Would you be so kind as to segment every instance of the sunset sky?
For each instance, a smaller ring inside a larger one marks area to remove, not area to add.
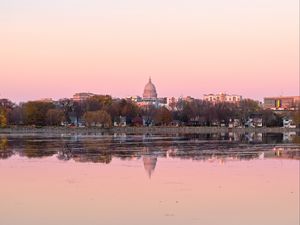
[[[138,0],[113,0],[109,1],[95,0],[0,0],[0,98],[8,98],[17,102],[31,99],[71,97],[75,92],[90,92],[122,97],[133,95],[142,95],[143,88],[150,75],[155,84],[160,97],[188,95],[201,98],[203,94],[225,92],[261,100],[264,96],[285,95],[299,95],[299,0],[184,0],[154,0],[150,1]]]

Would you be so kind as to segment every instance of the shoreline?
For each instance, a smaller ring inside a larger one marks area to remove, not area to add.
[[[29,127],[12,127],[10,128],[0,128],[0,134],[92,134],[98,134],[102,133],[109,134],[168,134],[203,134],[224,133],[228,133],[230,132],[242,134],[243,133],[275,133],[296,132],[300,132],[300,128],[293,128],[273,127],[251,128],[239,128],[217,127],[115,127],[104,129],[106,128],[96,128],[58,127],[43,127],[39,128]]]

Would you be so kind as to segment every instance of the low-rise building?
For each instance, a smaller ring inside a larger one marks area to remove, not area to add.
[[[283,127],[286,128],[296,128],[296,126],[292,119],[288,117],[284,117],[283,120]]]
[[[292,111],[299,109],[300,100],[300,96],[282,96],[280,97],[265,97],[264,100],[264,108],[267,109],[279,111],[285,110]]]
[[[242,96],[241,95],[229,94],[223,93],[219,93],[221,94],[205,94],[204,96],[204,100],[207,101],[214,103],[222,102],[237,103],[241,101],[242,100]]]
[[[132,96],[128,98],[126,98],[133,102],[138,103],[138,102],[142,102],[142,97],[135,95],[137,96]]]
[[[49,103],[53,103],[55,101],[51,98],[43,98],[35,101],[40,102]]]
[[[84,93],[78,93],[74,94],[72,100],[76,102],[84,101],[91,97],[95,96],[96,95],[92,93],[88,93],[82,92]]]
[[[262,114],[256,113],[252,113],[254,114],[251,114],[245,124],[245,127],[250,127],[254,128],[259,127],[263,127],[263,121]]]
[[[127,125],[127,117],[125,116],[121,116],[114,118],[114,126],[117,127],[126,127]]]

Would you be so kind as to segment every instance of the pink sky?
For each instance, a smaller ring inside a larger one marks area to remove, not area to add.
[[[265,96],[282,95],[299,95],[299,0],[282,1],[278,0],[246,0],[210,1],[171,1],[167,0],[150,2],[132,0],[107,2],[91,0],[88,4],[78,0],[73,2],[69,0],[55,1],[44,3],[34,0],[12,0],[7,3],[0,3],[0,76],[1,80],[0,98],[9,98],[16,101],[49,97],[56,99],[64,97],[71,97],[74,93],[87,91],[102,94],[124,97],[132,95],[141,95],[145,84],[150,75],[156,85],[159,97],[188,95],[201,98],[203,94],[224,92],[238,94],[260,100]]]

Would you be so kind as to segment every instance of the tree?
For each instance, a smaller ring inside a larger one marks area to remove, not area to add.
[[[300,127],[300,108],[294,112],[292,117],[293,119],[293,121],[297,127]]]
[[[25,124],[30,125],[32,125],[45,126],[47,123],[46,119],[47,113],[49,109],[53,109],[54,107],[53,103],[44,102],[36,101],[31,101],[29,102],[28,102],[23,105],[23,109]]]
[[[8,112],[8,120],[9,122],[7,123],[15,125],[19,125],[23,124],[23,114],[22,107],[18,106],[15,106],[13,109]]]
[[[137,116],[133,118],[132,121],[133,125],[136,126],[142,126],[143,124],[143,120],[141,116]]]
[[[263,122],[263,124],[268,127],[281,127],[283,125],[282,118],[281,116],[275,113],[271,110],[263,110],[261,111]]]
[[[239,104],[238,119],[239,119],[243,122],[245,122],[251,114],[260,112],[262,109],[258,102],[250,99],[244,99],[240,101]]]
[[[63,110],[59,109],[50,109],[47,111],[46,118],[47,125],[54,126],[58,126],[62,124],[62,123],[66,121],[65,115]]]
[[[159,108],[156,112],[154,118],[155,124],[162,125],[167,125],[171,123],[172,121],[172,114],[167,108],[163,107],[161,108]]]
[[[106,111],[102,110],[98,111],[94,111],[90,112],[92,111],[86,112],[83,116],[83,118],[87,126],[91,127],[92,126],[99,126],[107,128],[109,128],[112,126],[112,122],[111,117]]]
[[[74,107],[74,102],[70,99],[64,98],[66,99],[60,99],[57,104],[59,109],[63,110],[66,122],[71,122],[70,120],[70,116],[73,111]]]
[[[0,109],[0,126],[1,128],[5,128],[7,125],[7,114],[4,109]]]
[[[6,127],[8,124],[8,118],[9,112],[13,109],[14,105],[10,100],[6,99],[0,99],[0,127]]]
[[[117,100],[113,101],[111,105],[109,106],[107,111],[111,116],[113,118],[117,118],[121,116],[126,117],[126,120],[127,124],[131,124],[133,119],[140,114],[140,110],[137,105],[133,102],[129,100],[121,99],[123,100]]]
[[[76,124],[78,127],[79,123],[78,125],[80,119],[84,114],[85,111],[84,110],[81,102],[73,102],[72,108],[72,112],[69,113],[74,115],[73,116],[76,118],[75,126]]]
[[[112,103],[112,97],[108,95],[96,95],[89,98],[85,101],[82,102],[83,108],[83,109],[85,112],[90,111],[96,111],[103,110],[107,110],[107,109]]]

